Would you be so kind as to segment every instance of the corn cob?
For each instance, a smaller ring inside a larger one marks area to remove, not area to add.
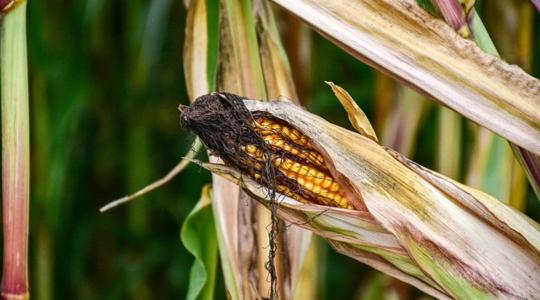
[[[276,179],[276,191],[304,203],[316,203],[322,205],[353,209],[353,207],[347,200],[342,188],[338,182],[334,179],[325,165],[325,161],[323,157],[313,146],[307,137],[295,129],[290,127],[282,121],[268,116],[259,116],[255,114],[252,126],[261,137],[269,148],[271,154],[270,160],[279,173]],[[253,160],[254,167],[250,175],[257,181],[261,180],[261,170],[266,159],[263,151],[252,144],[248,144],[241,147]]]

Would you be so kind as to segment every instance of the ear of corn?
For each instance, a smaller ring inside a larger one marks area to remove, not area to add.
[[[533,276],[540,268],[540,226],[525,216],[484,193],[460,184],[410,161],[399,154],[378,144],[371,139],[336,126],[292,104],[246,100],[245,105],[253,112],[263,111],[290,124],[305,135],[324,153],[324,157],[334,168],[335,172],[351,183],[355,197],[365,205],[365,209],[353,210],[302,203],[284,195],[279,210],[280,217],[324,236],[336,250],[415,286],[436,297],[443,298],[534,298],[540,291],[540,276]],[[202,164],[207,168],[241,185],[251,194],[264,203],[268,203],[264,192],[256,181],[243,177],[234,169],[222,165]]]

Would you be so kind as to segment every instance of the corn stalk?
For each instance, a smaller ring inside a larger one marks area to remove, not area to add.
[[[398,86],[396,93],[395,105],[385,125],[382,137],[383,144],[409,157],[413,154],[417,135],[422,120],[429,106],[429,104],[423,96],[408,88],[403,86]]]
[[[28,89],[27,53],[26,42],[26,1],[14,2],[2,2],[1,4],[3,22],[1,34],[1,59],[2,109],[2,140],[3,192],[3,225],[4,237],[3,268],[1,291],[3,299],[29,299],[27,259],[28,260],[29,184],[30,169]]]

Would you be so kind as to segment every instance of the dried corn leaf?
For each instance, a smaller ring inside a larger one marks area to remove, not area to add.
[[[451,27],[429,15],[412,0],[345,0],[341,1],[325,0],[272,0],[276,3],[303,19],[324,35],[351,54],[436,99],[455,111],[534,153],[540,154],[540,81],[529,75],[519,68],[508,64],[496,57],[483,52],[471,41],[461,38]]]
[[[354,128],[360,133],[365,136],[370,138],[376,142],[378,141],[376,134],[367,117],[363,111],[359,107],[351,96],[346,90],[341,87],[336,85],[332,82],[326,82],[332,89],[337,98],[345,109],[347,111],[349,120]]]

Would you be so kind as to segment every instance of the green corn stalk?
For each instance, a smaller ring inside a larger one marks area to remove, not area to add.
[[[29,192],[30,184],[29,180],[30,172],[29,120],[28,79],[26,37],[26,1],[3,3],[1,7],[3,15],[0,45],[2,98],[2,128],[3,204],[3,223],[4,237],[3,267],[1,291],[3,299],[29,299],[28,274]]]

